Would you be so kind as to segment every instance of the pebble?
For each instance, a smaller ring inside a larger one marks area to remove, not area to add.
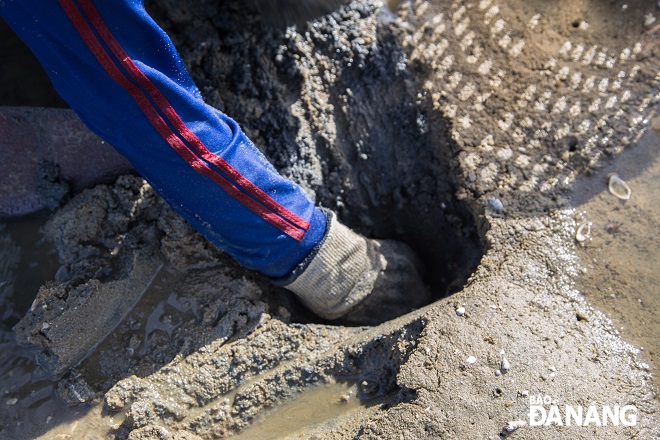
[[[655,15],[654,17],[653,14],[649,13],[644,16],[644,25],[646,28],[650,28],[656,21]]]
[[[465,309],[464,307],[460,307],[456,309],[455,312],[457,316],[463,316],[465,313]]]
[[[660,132],[660,116],[655,116],[657,117],[652,118],[651,122],[651,126],[654,131],[659,132]]]
[[[477,360],[476,357],[472,356],[470,356],[466,359],[466,363],[470,364],[474,364],[476,361]]]
[[[505,373],[510,369],[510,365],[509,361],[505,358],[503,358],[500,364],[500,369],[502,373]]]
[[[505,211],[504,206],[502,202],[497,198],[488,198],[488,206],[497,214],[501,214]]]
[[[528,397],[529,393],[529,391],[527,390],[525,390],[521,392],[521,396],[524,397]]]
[[[501,376],[502,373],[501,370],[499,370],[499,369],[495,371],[495,376]]]

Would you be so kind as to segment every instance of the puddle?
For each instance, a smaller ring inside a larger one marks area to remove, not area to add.
[[[4,360],[0,364],[0,438],[16,440],[39,439],[87,439],[110,438],[109,431],[114,422],[111,418],[101,418],[101,404],[70,407],[56,397],[57,383],[43,378],[34,360],[34,356],[31,350],[18,346],[12,339],[0,344]]]
[[[0,229],[1,245],[0,254],[5,264],[11,260],[0,281],[0,350],[2,357],[0,364],[0,437],[15,440],[41,438],[47,439],[58,438],[98,438],[99,424],[87,424],[80,421],[94,411],[90,406],[85,405],[74,408],[70,407],[56,397],[57,383],[47,379],[43,371],[37,366],[33,349],[19,346],[10,330],[31,305],[41,284],[53,279],[59,265],[52,249],[37,232],[46,221],[46,213],[4,221],[4,229]],[[54,428],[57,434],[40,436],[50,428]],[[88,434],[81,433],[83,428]],[[70,435],[57,436],[61,433]]]
[[[579,181],[574,192],[577,212],[582,214],[578,224],[591,222],[589,237],[579,246],[578,252],[587,270],[579,281],[579,288],[593,305],[607,314],[625,339],[638,347],[643,347],[642,358],[653,368],[656,387],[660,386],[656,369],[660,364],[660,274],[660,203],[660,133],[649,129],[637,144],[593,175]],[[615,173],[631,187],[632,193],[629,200],[620,200],[608,191],[608,177]]]
[[[43,225],[47,218],[48,213],[39,213],[19,218],[0,221],[0,257],[5,265],[15,266],[7,268],[9,274],[0,273],[2,277],[8,276],[12,279],[0,279],[0,325],[0,329],[10,329],[25,313],[34,299],[41,285],[48,280],[52,280],[59,266],[56,256],[51,246],[43,240],[42,234],[36,233]],[[15,260],[12,264],[6,260]]]
[[[294,400],[272,409],[256,420],[251,427],[232,437],[232,439],[246,440],[261,439],[259,440],[308,438],[310,432],[322,426],[329,429],[341,423],[341,418],[364,407],[357,396],[357,387],[352,383],[343,382],[319,387],[304,392]]]

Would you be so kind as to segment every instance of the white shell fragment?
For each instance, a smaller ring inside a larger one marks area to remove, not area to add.
[[[510,368],[511,366],[509,362],[506,358],[503,358],[500,364],[500,369],[502,373],[506,373]]]
[[[579,242],[583,242],[589,239],[590,237],[592,223],[590,222],[586,222],[579,226],[577,230],[575,235],[575,239]]]
[[[608,186],[609,191],[618,198],[624,200],[629,200],[631,196],[632,192],[631,188],[627,184],[626,182],[616,175],[612,175],[609,179]]]
[[[465,313],[465,309],[464,307],[460,307],[456,309],[455,312],[457,316],[463,316]]]
[[[497,214],[501,214],[504,213],[505,209],[503,203],[497,198],[492,197],[488,199],[487,203],[490,208],[493,212]]]
[[[516,420],[514,421],[510,421],[501,429],[504,431],[510,433],[514,431],[527,425],[527,422],[523,420]]]
[[[472,364],[476,363],[477,358],[473,356],[469,356],[466,360],[467,365],[468,364]]]

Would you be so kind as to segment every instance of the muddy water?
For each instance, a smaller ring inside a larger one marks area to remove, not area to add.
[[[322,425],[326,428],[331,428],[335,424],[339,423],[339,419],[362,407],[360,400],[356,397],[357,389],[355,385],[350,383],[338,383],[324,386],[306,392],[297,398],[272,410],[256,421],[252,427],[231,438],[242,440],[260,439],[264,440],[290,438],[308,438],[309,432]]]
[[[579,181],[574,190],[574,198],[579,217],[578,224],[591,223],[590,237],[577,248],[587,271],[579,281],[579,288],[593,305],[607,314],[625,339],[642,349],[642,356],[651,366],[654,372],[660,364],[660,265],[660,160],[660,133],[648,130],[638,143],[593,175]],[[632,194],[629,200],[620,200],[608,191],[608,177],[615,173],[631,187]],[[656,387],[660,386],[657,371],[654,375]],[[654,125],[660,123],[656,118]]]
[[[47,379],[36,363],[36,354],[32,349],[18,346],[9,330],[30,306],[40,286],[54,277],[59,264],[50,246],[43,241],[40,230],[46,219],[45,215],[40,214],[5,222],[4,229],[0,230],[2,236],[0,258],[15,259],[15,263],[0,281],[0,302],[3,307],[0,311],[0,352],[2,356],[0,363],[0,438],[17,440],[35,438],[49,429],[71,433],[78,429],[79,421],[90,412],[90,406],[70,407],[56,397],[57,383]],[[48,434],[43,438],[96,438],[97,433],[90,437],[82,435],[55,437]],[[99,432],[97,425],[85,424],[85,430],[90,434]]]

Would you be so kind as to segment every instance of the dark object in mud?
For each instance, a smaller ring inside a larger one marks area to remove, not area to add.
[[[120,175],[131,172],[132,168],[127,161],[85,127],[73,111],[68,109],[16,107],[0,107],[0,163],[9,165],[0,176],[0,217],[24,215],[46,208],[55,209],[70,189],[75,193],[100,183],[108,183]]]

